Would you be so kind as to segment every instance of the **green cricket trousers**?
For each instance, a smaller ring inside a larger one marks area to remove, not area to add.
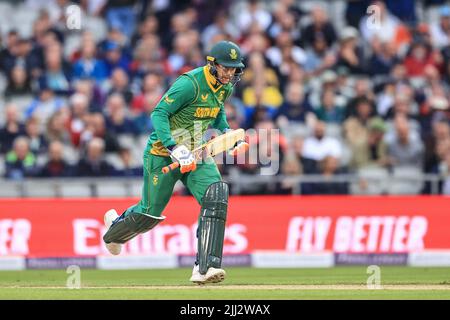
[[[145,152],[143,159],[143,173],[144,181],[142,191],[141,200],[136,204],[128,208],[124,213],[125,217],[131,212],[147,214],[156,217],[160,217],[171,197],[176,182],[180,179],[201,206],[202,204],[202,199],[209,185],[222,180],[220,173],[214,160],[210,157],[197,164],[197,170],[182,174],[178,168],[166,174],[162,173],[162,168],[172,163],[171,157],[158,156]]]

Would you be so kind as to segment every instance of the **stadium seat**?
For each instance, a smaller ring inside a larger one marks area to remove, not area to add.
[[[389,183],[389,178],[390,176],[388,170],[382,167],[374,166],[360,168],[357,172],[358,182],[351,182],[351,194],[357,194],[380,195],[387,192],[387,186]],[[365,182],[366,187],[361,187],[361,182]]]
[[[403,166],[399,167],[394,167],[393,172],[392,178],[388,186],[388,190],[389,194],[396,195],[412,195],[419,194],[423,187],[423,173],[420,168],[409,166]]]

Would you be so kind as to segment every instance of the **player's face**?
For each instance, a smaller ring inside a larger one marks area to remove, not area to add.
[[[219,80],[222,84],[227,84],[230,82],[236,71],[236,68],[225,67],[219,64],[217,64],[217,76]]]

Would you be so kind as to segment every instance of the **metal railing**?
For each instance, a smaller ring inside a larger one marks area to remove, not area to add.
[[[400,192],[392,193],[390,187],[396,183],[404,183],[406,187],[414,184],[418,186],[417,191],[410,194],[420,194],[422,186],[428,182],[430,194],[439,194],[439,184],[445,177],[434,174],[424,174],[420,176],[413,176],[398,178],[389,177],[388,179],[375,177],[362,177],[356,174],[345,174],[328,177],[321,175],[300,175],[292,176],[280,175],[272,176],[250,175],[233,172],[228,175],[224,175],[223,179],[231,185],[232,194],[242,194],[257,186],[261,186],[268,191],[278,183],[288,182],[292,187],[292,194],[302,194],[302,188],[303,184],[328,183],[348,183],[349,194],[409,194],[406,190],[402,191],[400,185]],[[79,197],[139,197],[143,182],[142,178],[122,178],[113,177],[109,178],[48,178],[42,179],[32,178],[21,181],[15,181],[0,179],[0,198],[11,197],[25,198],[30,197],[52,197],[56,198]],[[365,190],[359,186],[363,181],[369,186],[377,186],[376,192]],[[174,189],[179,192],[183,187],[180,181]]]

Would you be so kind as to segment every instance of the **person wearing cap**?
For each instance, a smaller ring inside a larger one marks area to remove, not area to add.
[[[350,132],[351,128],[351,123],[346,123],[345,130],[346,128],[346,138],[349,143],[352,155],[349,165],[350,168],[355,169],[371,166],[385,166],[387,163],[387,146],[384,140],[384,136],[387,129],[385,122],[381,117],[372,117],[367,121],[366,125],[353,132]]]
[[[135,237],[152,229],[166,218],[162,214],[172,195],[172,191],[177,181],[181,180],[197,201],[201,207],[197,235],[198,239],[197,256],[190,281],[200,284],[224,281],[225,271],[221,268],[223,244],[228,202],[228,185],[223,181],[213,158],[209,157],[198,163],[192,151],[197,146],[204,143],[203,136],[210,125],[222,134],[230,130],[226,117],[224,103],[232,94],[233,88],[240,79],[244,69],[243,58],[240,48],[234,43],[229,41],[220,41],[211,48],[206,65],[180,75],[157,104],[151,115],[154,130],[148,140],[143,159],[144,165],[144,183],[141,200],[124,211],[120,217],[114,209],[107,211],[104,217],[106,229],[103,239],[110,253],[116,255],[120,254],[122,245]],[[228,153],[234,156],[248,149],[248,144],[240,139]],[[180,163],[178,167],[163,174],[162,169],[174,162]]]

